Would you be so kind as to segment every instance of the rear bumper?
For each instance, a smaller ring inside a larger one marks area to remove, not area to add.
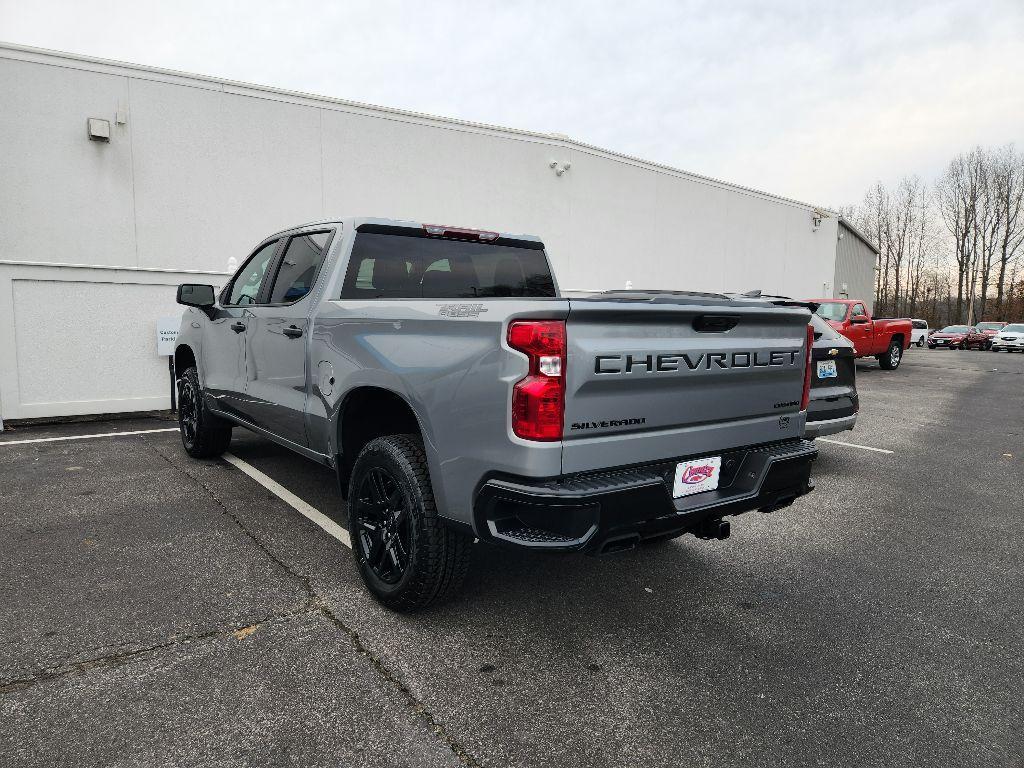
[[[854,414],[844,417],[814,421],[808,421],[805,428],[805,437],[812,438],[837,433],[853,429],[856,423],[857,415]]]
[[[813,438],[824,435],[837,433],[854,428],[859,408],[859,399],[857,393],[851,387],[847,392],[827,397],[816,397],[816,390],[812,389],[811,396],[804,433],[805,437]]]
[[[499,544],[552,551],[582,551],[595,554],[623,548],[640,540],[700,531],[704,522],[756,509],[767,511],[787,506],[814,488],[809,475],[818,450],[809,441],[797,439],[723,453],[720,485],[719,489],[673,500],[671,492],[676,463],[686,457],[650,465],[566,477],[548,481],[520,478],[491,478],[480,488],[474,505],[475,527],[479,538]]]

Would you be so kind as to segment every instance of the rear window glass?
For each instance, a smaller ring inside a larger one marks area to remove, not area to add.
[[[820,304],[816,312],[817,315],[827,320],[835,321],[839,322],[843,321],[846,315],[847,305],[842,303],[834,302],[826,302]]]
[[[487,243],[359,231],[356,237],[342,293],[342,298],[436,298],[555,297],[554,283],[543,249]]]

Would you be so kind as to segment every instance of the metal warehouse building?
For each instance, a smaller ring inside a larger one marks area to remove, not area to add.
[[[16,46],[0,47],[0,419],[164,409],[170,404],[166,361],[156,354],[157,319],[179,314],[173,289],[181,281],[223,283],[232,257],[240,262],[263,235],[301,222],[343,216],[383,216],[538,235],[544,239],[561,287],[578,289],[639,288],[720,291],[761,290],[797,296],[873,296],[874,247],[836,216],[813,206],[632,158],[555,135],[505,129],[168,71]]]

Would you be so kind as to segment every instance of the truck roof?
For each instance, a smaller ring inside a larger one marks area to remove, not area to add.
[[[474,226],[468,226],[457,224],[430,222],[374,217],[341,217],[322,220],[311,221],[286,228],[274,233],[270,237],[292,231],[314,227],[333,225],[356,229],[365,224],[414,229],[421,229],[427,226],[444,226],[451,229],[463,229],[490,232],[496,231]],[[540,243],[544,242],[537,235],[504,232],[498,231],[498,236],[503,239],[508,239]]]

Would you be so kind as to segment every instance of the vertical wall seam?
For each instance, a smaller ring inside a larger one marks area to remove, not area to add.
[[[321,219],[327,219],[325,188],[325,174],[324,147],[323,108],[318,108],[319,120],[320,156],[321,186]]]
[[[131,96],[131,77],[126,76],[126,99],[125,110],[127,118],[128,138],[130,162],[130,168],[129,179],[131,187],[132,211],[132,222],[135,257],[135,266],[140,267],[138,228],[137,223],[137,198],[135,174],[134,141],[134,121],[131,108],[132,101]]]

